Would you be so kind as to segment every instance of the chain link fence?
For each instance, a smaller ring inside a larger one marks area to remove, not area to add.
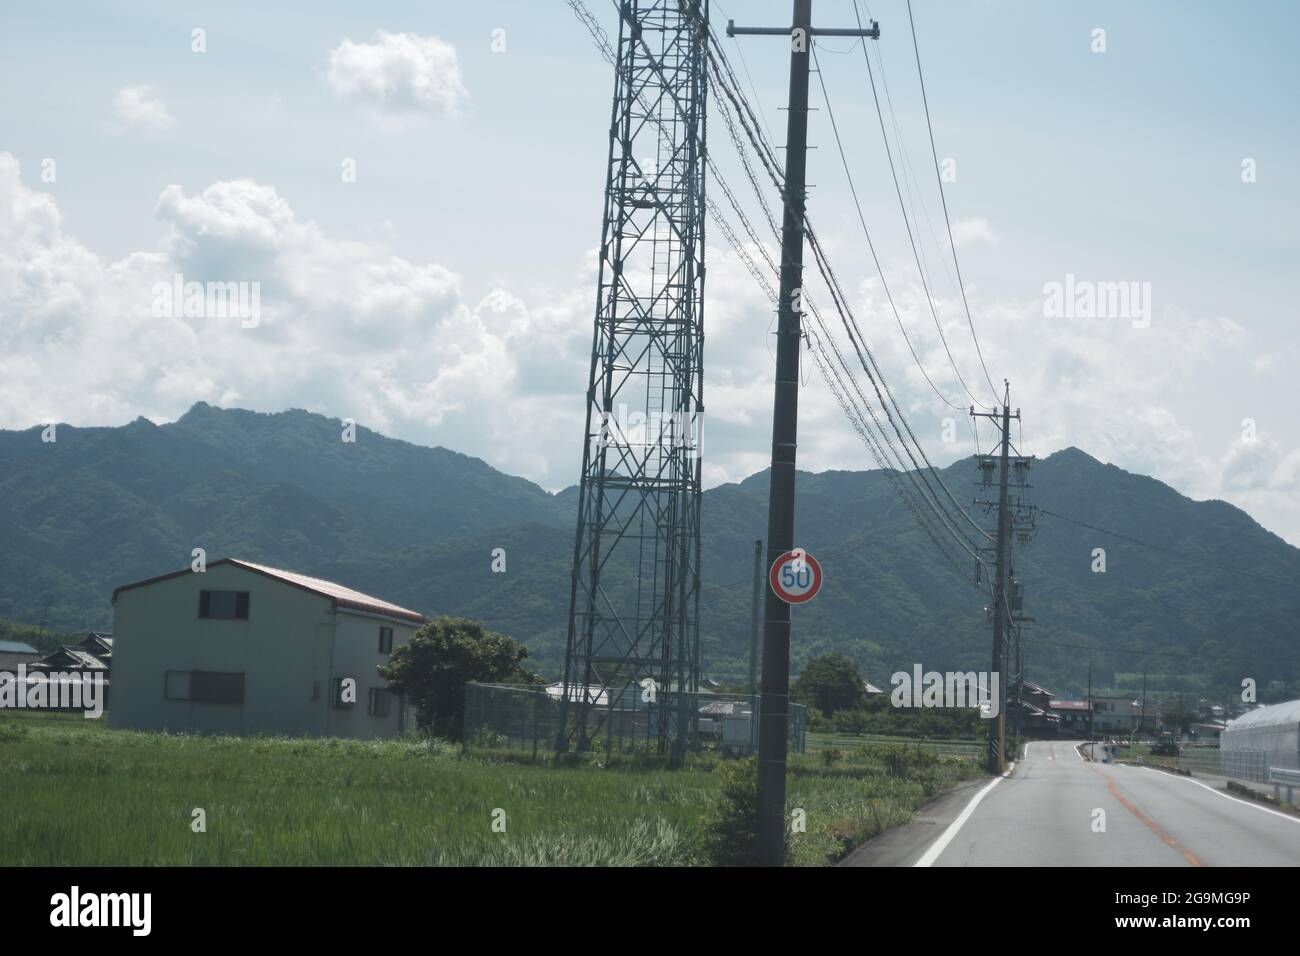
[[[1177,760],[1177,765],[1180,769],[1257,782],[1268,782],[1268,753],[1262,750],[1235,750],[1225,751],[1215,747],[1201,747],[1183,746]]]
[[[666,754],[679,739],[689,752],[710,752],[742,757],[757,750],[758,698],[743,695],[664,691],[649,694],[639,685],[586,691],[587,707],[581,707],[582,688],[570,689],[574,697],[564,709],[562,685],[543,686],[471,683],[466,686],[464,741],[466,748],[521,754],[534,758],[555,751],[558,740],[564,739],[569,750],[624,754]],[[807,712],[803,705],[791,704],[788,724],[790,750],[801,753],[805,751]]]

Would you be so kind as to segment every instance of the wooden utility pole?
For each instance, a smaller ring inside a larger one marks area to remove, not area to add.
[[[791,27],[742,28],[729,21],[726,35],[787,36],[791,49],[783,203],[782,238],[767,543],[767,566],[794,547],[794,505],[801,326],[801,316],[810,58],[814,34],[878,38],[880,29],[874,21],[870,30],[813,30],[811,19],[812,0],[794,0]],[[768,585],[765,590],[758,758],[757,830],[762,864],[783,866],[785,854],[785,786],[788,719],[790,608]]]

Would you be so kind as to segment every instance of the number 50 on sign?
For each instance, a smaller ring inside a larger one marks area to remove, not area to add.
[[[800,604],[811,600],[821,588],[823,576],[820,564],[809,553],[797,548],[783,553],[773,562],[769,574],[769,583],[774,593],[782,600],[790,604]]]

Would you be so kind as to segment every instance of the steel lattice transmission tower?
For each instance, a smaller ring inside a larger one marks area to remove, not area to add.
[[[652,722],[659,747],[680,754],[687,738],[688,703],[699,681],[700,443],[703,407],[702,376],[704,258],[707,0],[626,0],[621,4],[598,284],[574,554],[559,749],[584,749],[619,698],[643,687],[667,709]]]

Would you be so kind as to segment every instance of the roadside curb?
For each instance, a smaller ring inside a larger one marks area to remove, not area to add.
[[[987,775],[963,781],[938,794],[914,810],[908,821],[882,831],[859,845],[834,865],[839,866],[912,866],[917,864],[898,862],[866,862],[869,850],[888,859],[906,859],[919,852],[923,855],[936,839],[933,830],[926,834],[921,842],[915,846],[908,845],[916,841],[917,826],[933,825],[939,828],[938,840],[965,813],[982,799],[982,795],[996,784],[1012,776],[1018,761],[1013,761],[1003,773],[996,775]],[[899,847],[899,840],[904,841],[905,850]]]
[[[1300,808],[1279,800],[1271,795],[1259,792],[1234,780],[1228,779],[1226,783],[1226,789],[1234,795],[1266,805],[1280,812],[1300,816]]]

